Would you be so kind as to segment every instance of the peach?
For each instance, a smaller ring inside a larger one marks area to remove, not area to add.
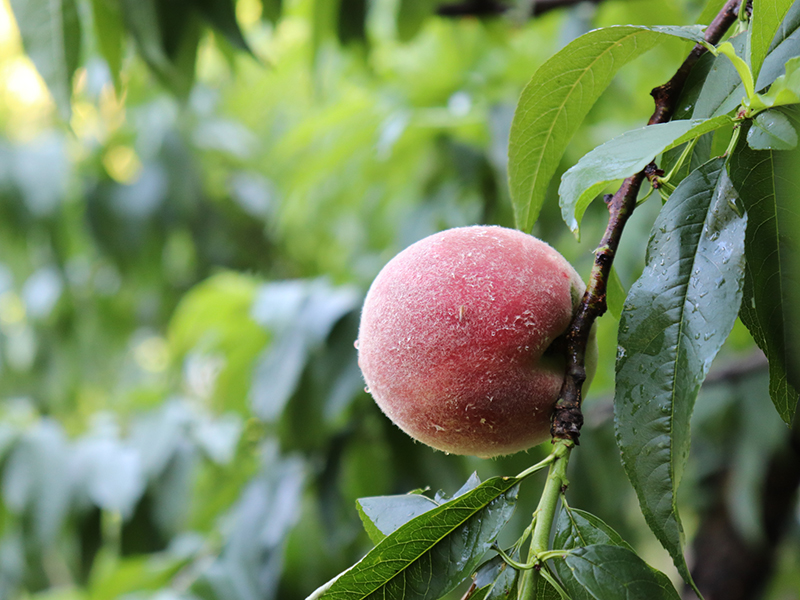
[[[419,241],[398,254],[382,269],[368,291],[362,311],[358,340],[359,363],[369,391],[386,416],[414,439],[448,453],[491,457],[521,451],[548,440],[552,410],[561,388],[565,370],[562,340],[586,286],[563,256],[543,241],[518,231],[495,226],[474,226],[446,230]]]

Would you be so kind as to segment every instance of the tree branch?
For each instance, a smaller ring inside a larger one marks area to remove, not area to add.
[[[595,251],[595,260],[586,291],[567,334],[567,366],[565,379],[554,411],[551,433],[554,438],[571,439],[577,446],[583,419],[581,408],[583,383],[586,379],[585,364],[585,353],[592,328],[596,319],[607,311],[606,299],[607,281],[625,224],[635,208],[639,190],[648,170],[655,168],[652,163],[642,171],[626,179],[616,193],[605,197],[609,212],[608,225],[598,247]],[[652,90],[651,94],[655,101],[655,109],[647,124],[665,123],[670,120],[689,73],[699,59],[708,50],[701,44],[696,44],[674,75],[667,83]],[[706,30],[704,37],[709,44],[717,44],[737,18],[740,0],[728,0]]]
[[[466,0],[462,2],[442,4],[438,6],[436,13],[440,16],[455,18],[470,16],[482,17],[491,16],[497,16],[505,13],[512,8],[513,4],[494,0]],[[555,9],[568,7],[584,3],[599,4],[603,0],[538,0],[534,3],[530,17],[536,17]]]

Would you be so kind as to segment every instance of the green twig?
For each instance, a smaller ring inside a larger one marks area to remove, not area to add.
[[[554,442],[554,449],[551,455],[553,459],[543,491],[535,514],[536,518],[533,530],[527,561],[533,568],[522,572],[518,600],[531,600],[535,599],[536,580],[541,564],[540,555],[548,551],[550,535],[560,496],[567,484],[566,471],[569,455],[574,444],[570,440],[559,439]]]

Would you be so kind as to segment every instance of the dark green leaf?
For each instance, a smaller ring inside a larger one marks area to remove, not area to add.
[[[654,571],[640,558],[628,548],[612,545],[597,544],[572,550],[563,560],[573,576],[563,580],[564,588],[575,598],[589,598],[597,600],[678,600],[679,596],[667,579],[658,577]]]
[[[435,600],[451,590],[470,574],[512,514],[520,481],[514,478],[495,477],[486,481],[473,490],[410,521],[388,536],[351,569],[342,574],[320,598],[351,600],[387,598],[410,600]]]
[[[634,552],[633,548],[614,530],[598,517],[582,510],[569,508],[561,511],[557,527],[553,547],[557,549],[572,549],[589,546],[595,544],[603,544],[621,547]],[[560,578],[564,580],[573,576],[571,572],[562,561],[557,560],[552,563]],[[658,581],[665,587],[671,587],[670,580],[664,573],[649,567]]]
[[[200,22],[188,2],[158,2],[154,0],[120,0],[124,22],[136,41],[140,53],[152,71],[167,88],[178,97],[184,99],[188,96],[194,81],[194,70],[200,35]]]
[[[227,39],[232,46],[248,53],[253,54],[243,35],[236,20],[235,6],[233,0],[192,0],[194,5],[208,22]]]
[[[401,495],[359,498],[356,502],[359,515],[371,540],[376,544],[410,520],[438,506],[437,502],[421,494],[405,494]]]
[[[745,95],[744,89],[741,79],[731,61],[726,56],[716,56],[712,61],[707,77],[695,103],[692,115],[692,119],[708,118],[728,113],[741,104]],[[747,43],[747,34],[739,34],[729,40],[738,56],[742,56],[745,51]]]
[[[618,546],[633,550],[622,538],[617,532],[596,516],[582,510],[569,508],[562,510],[558,521],[553,545],[554,549],[572,549],[597,544],[602,544]]]
[[[798,139],[796,131],[786,116],[777,110],[768,110],[757,115],[747,133],[747,141],[750,147],[755,150],[789,150],[796,147]]]
[[[768,358],[770,367],[770,394],[777,410],[783,420],[789,423],[793,417],[798,398],[797,387],[800,383],[789,359],[795,344],[793,324],[797,323],[795,299],[800,288],[796,258],[800,249],[800,215],[798,185],[795,174],[798,168],[798,152],[756,151],[740,141],[731,159],[731,176],[737,189],[741,190],[742,201],[747,211],[749,222],[745,244],[747,261],[744,294],[740,317]]]
[[[617,438],[626,471],[635,489],[647,523],[671,555],[683,577],[691,581],[682,553],[682,529],[678,515],[675,495],[688,452],[690,420],[696,395],[713,359],[732,328],[740,305],[744,262],[743,242],[746,219],[737,212],[735,192],[725,172],[724,159],[720,158],[707,163],[683,180],[660,213],[652,229],[644,272],[630,290],[620,323],[615,405],[615,419]]]
[[[397,28],[398,34],[401,40],[406,41],[416,36],[426,19],[434,14],[436,8],[439,4],[438,0],[400,0],[397,15]]]
[[[496,555],[479,567],[473,577],[476,587],[476,591],[470,600],[512,600],[516,598],[517,586],[519,579],[519,572],[506,564],[500,556]],[[549,600],[549,596],[536,595],[537,600]],[[519,559],[516,553],[512,558]]]
[[[69,119],[71,112],[70,105],[72,94],[72,77],[79,64],[81,45],[81,30],[78,10],[75,0],[11,0],[10,4],[18,24],[24,48],[50,91],[60,113],[65,120]]]
[[[793,3],[793,0],[753,0],[753,10],[750,28],[750,66],[754,79],[757,79],[768,50],[786,14]]]
[[[530,231],[538,216],[550,181],[568,143],[597,99],[607,87],[618,70],[624,65],[671,36],[699,39],[701,35],[699,28],[647,28],[631,26],[621,26],[594,30],[573,41],[541,66],[523,91],[515,112],[509,138],[509,183],[517,228]]]
[[[562,217],[573,232],[578,232],[581,219],[590,202],[609,182],[627,177],[640,171],[658,155],[667,150],[695,138],[730,124],[731,120],[726,115],[706,120],[680,120],[647,126],[627,132],[597,147],[588,153],[575,165],[564,173],[559,189]]]

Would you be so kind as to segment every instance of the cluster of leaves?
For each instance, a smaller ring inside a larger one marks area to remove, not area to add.
[[[513,223],[506,182],[506,140],[511,129],[511,197],[520,228],[537,230],[581,268],[605,217],[588,204],[602,183],[635,170],[642,153],[598,177],[583,166],[574,180],[594,190],[563,201],[583,228],[584,245],[559,238],[557,203],[545,201],[548,181],[599,141],[631,126],[633,116],[649,110],[648,88],[668,78],[685,39],[697,40],[698,28],[615,27],[579,37],[546,63],[533,82],[564,82],[558,70],[573,65],[575,97],[527,87],[512,128],[514,106],[524,83],[555,47],[594,26],[623,22],[688,22],[693,3],[607,3],[588,23],[584,13],[555,14],[526,24],[432,19],[438,2],[273,2],[266,0],[68,0],[37,2],[11,0],[23,46],[73,130],[66,134],[55,117],[33,134],[19,128],[20,112],[0,96],[0,116],[9,136],[0,143],[0,392],[3,402],[0,436],[0,597],[42,600],[136,599],[181,600],[301,598],[378,545],[327,593],[361,598],[360,573],[378,577],[378,591],[439,598],[475,573],[472,598],[513,598],[521,575],[498,555],[480,562],[496,538],[517,563],[522,549],[516,534],[536,505],[530,461],[548,450],[489,462],[438,454],[412,443],[385,420],[364,392],[353,349],[361,294],[380,266],[397,249],[440,228],[477,222]],[[659,217],[658,226],[670,232],[690,213],[701,238],[680,251],[711,252],[742,234],[743,218],[726,208],[732,192],[722,175],[729,167],[741,203],[745,202],[732,166],[714,158],[729,146],[732,124],[759,127],[766,133],[741,135],[735,154],[748,187],[771,199],[770,178],[752,167],[767,153],[777,161],[793,153],[747,147],[745,138],[792,141],[781,117],[797,88],[783,67],[797,42],[793,12],[782,22],[780,51],[765,41],[782,15],[758,22],[731,43],[754,75],[762,103],[737,116],[746,86],[728,57],[707,57],[684,101],[682,127],[639,137],[672,175],[662,188],[690,183],[700,199]],[[637,557],[648,535],[622,506],[632,492],[620,464],[603,401],[584,429],[584,448],[571,458],[571,500],[600,517],[564,505],[556,520],[555,549],[538,585],[541,597],[611,593],[618,574],[643,583],[625,593],[669,598],[671,584]],[[731,499],[743,530],[759,533],[757,491],[764,477],[751,449],[782,443],[784,430],[759,409],[760,380],[744,378],[700,403],[694,430],[705,468],[689,465],[683,486],[698,490],[736,455]],[[659,430],[656,444],[668,444],[667,489],[637,488],[646,498],[673,497],[688,438],[686,397],[659,394],[675,406],[675,435]],[[793,351],[777,316],[762,329],[777,392]],[[617,322],[603,319],[597,331],[603,351],[594,390],[611,389]],[[698,343],[709,363],[728,323],[697,287],[698,311],[720,335]],[[518,143],[548,138],[520,134],[553,107],[559,115],[546,155]],[[756,324],[778,295],[758,278],[743,288]],[[456,490],[473,470],[480,472],[452,496],[397,493],[430,484]],[[747,209],[749,221],[769,219],[770,199]],[[758,30],[762,67],[741,46]],[[623,281],[639,276],[640,260],[617,263]],[[651,48],[656,60],[618,67]],[[666,234],[650,257],[674,251]],[[706,365],[680,386],[698,388]],[[789,244],[791,231],[782,219],[778,242]],[[400,548],[404,553],[399,577],[390,560]],[[745,332],[733,330],[739,349],[750,348]],[[769,241],[747,244],[768,257]],[[629,235],[647,236],[646,218]],[[728,89],[724,102],[702,95]],[[675,277],[693,278],[683,261]],[[566,145],[585,120],[578,144]],[[655,219],[652,201],[640,211]],[[671,339],[647,330],[650,341]],[[520,165],[525,155],[541,166]]]

